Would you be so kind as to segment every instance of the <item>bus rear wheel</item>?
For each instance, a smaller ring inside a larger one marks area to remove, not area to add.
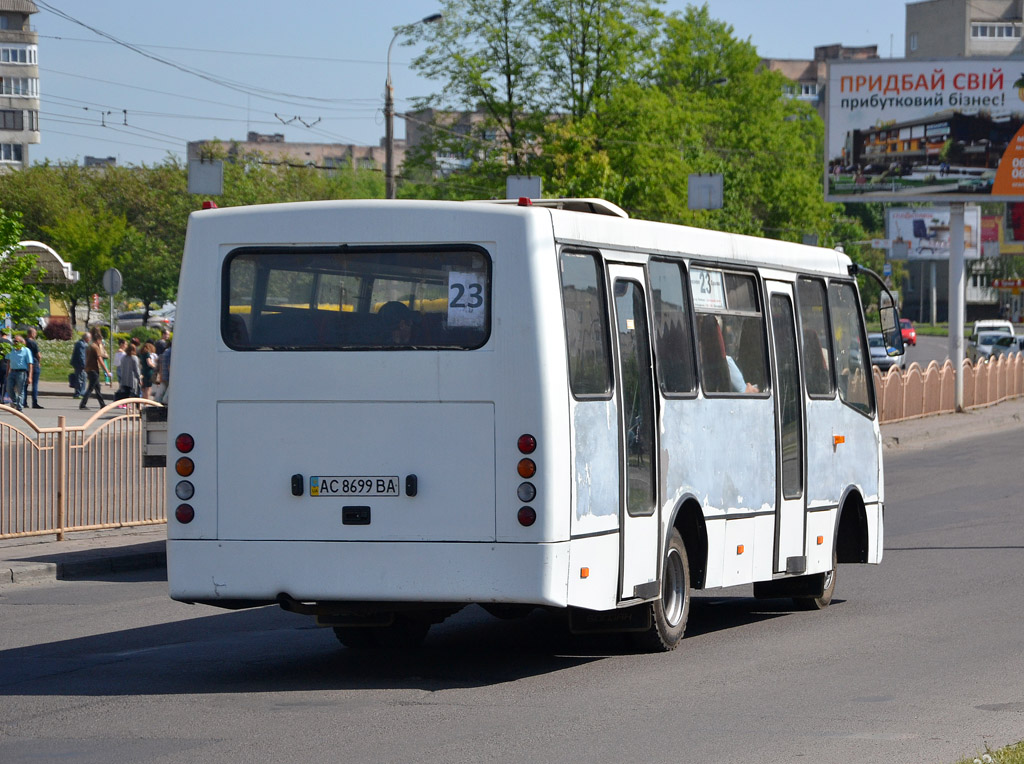
[[[639,648],[652,652],[665,652],[673,650],[677,647],[684,634],[690,606],[690,580],[688,560],[685,547],[677,529],[673,528],[667,545],[662,574],[662,593],[659,599],[647,605],[651,610],[651,625],[648,630],[634,634],[634,639]]]
[[[832,600],[836,584],[837,576],[837,556],[835,551],[833,551],[832,560],[832,568],[824,574],[823,593],[819,596],[794,597],[794,604],[798,610],[820,610],[828,607]]]

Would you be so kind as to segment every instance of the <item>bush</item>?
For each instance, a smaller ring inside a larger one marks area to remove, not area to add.
[[[44,337],[49,340],[68,340],[72,338],[72,330],[70,324],[66,318],[62,317],[56,317],[50,319],[43,331]]]

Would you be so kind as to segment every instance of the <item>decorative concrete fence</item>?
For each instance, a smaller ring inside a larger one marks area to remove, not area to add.
[[[948,358],[941,367],[933,360],[924,370],[915,362],[904,373],[894,366],[884,375],[875,367],[873,374],[881,422],[885,423],[955,411],[955,374],[952,362]],[[964,408],[974,408],[990,405],[1006,399],[1024,395],[1024,354],[1002,355],[994,360],[981,362],[976,365],[965,359],[963,366],[964,380]]]
[[[143,469],[142,464],[143,433],[140,412],[143,407],[161,405],[144,399],[127,399],[100,409],[82,426],[66,426],[64,417],[59,417],[56,428],[38,428],[32,420],[8,406],[0,406],[4,412],[18,418],[15,424],[0,420],[0,539],[56,533],[59,540],[68,531],[104,529],[164,523],[166,519],[164,489],[165,469]]]

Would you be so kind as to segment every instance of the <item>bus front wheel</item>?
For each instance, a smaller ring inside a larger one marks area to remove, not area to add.
[[[833,551],[832,560],[832,568],[824,574],[823,591],[820,596],[812,596],[794,597],[794,604],[798,609],[805,610],[820,610],[825,608],[831,603],[836,585],[837,575],[837,556],[835,551]]]
[[[651,608],[651,625],[648,630],[634,634],[638,647],[654,652],[665,652],[673,650],[677,647],[684,634],[690,606],[690,580],[688,560],[684,543],[677,529],[673,528],[667,545],[662,574],[662,597],[646,606]]]

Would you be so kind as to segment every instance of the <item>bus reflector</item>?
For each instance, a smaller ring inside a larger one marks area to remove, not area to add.
[[[589,567],[582,567],[580,571],[580,575],[581,579],[585,579],[589,577]]]
[[[518,473],[521,478],[532,478],[536,473],[536,464],[531,459],[525,458],[519,461],[518,466]]]
[[[536,448],[537,442],[533,435],[525,434],[518,439],[518,448],[522,454],[531,454]]]
[[[175,441],[175,446],[178,451],[182,453],[188,453],[192,451],[194,447],[194,440],[192,436],[186,433],[178,435]]]
[[[175,511],[175,517],[179,523],[186,524],[190,523],[194,519],[195,513],[193,507],[188,504],[180,504]]]
[[[524,506],[519,509],[517,517],[520,524],[526,527],[533,525],[536,520],[536,512],[532,507]]]

